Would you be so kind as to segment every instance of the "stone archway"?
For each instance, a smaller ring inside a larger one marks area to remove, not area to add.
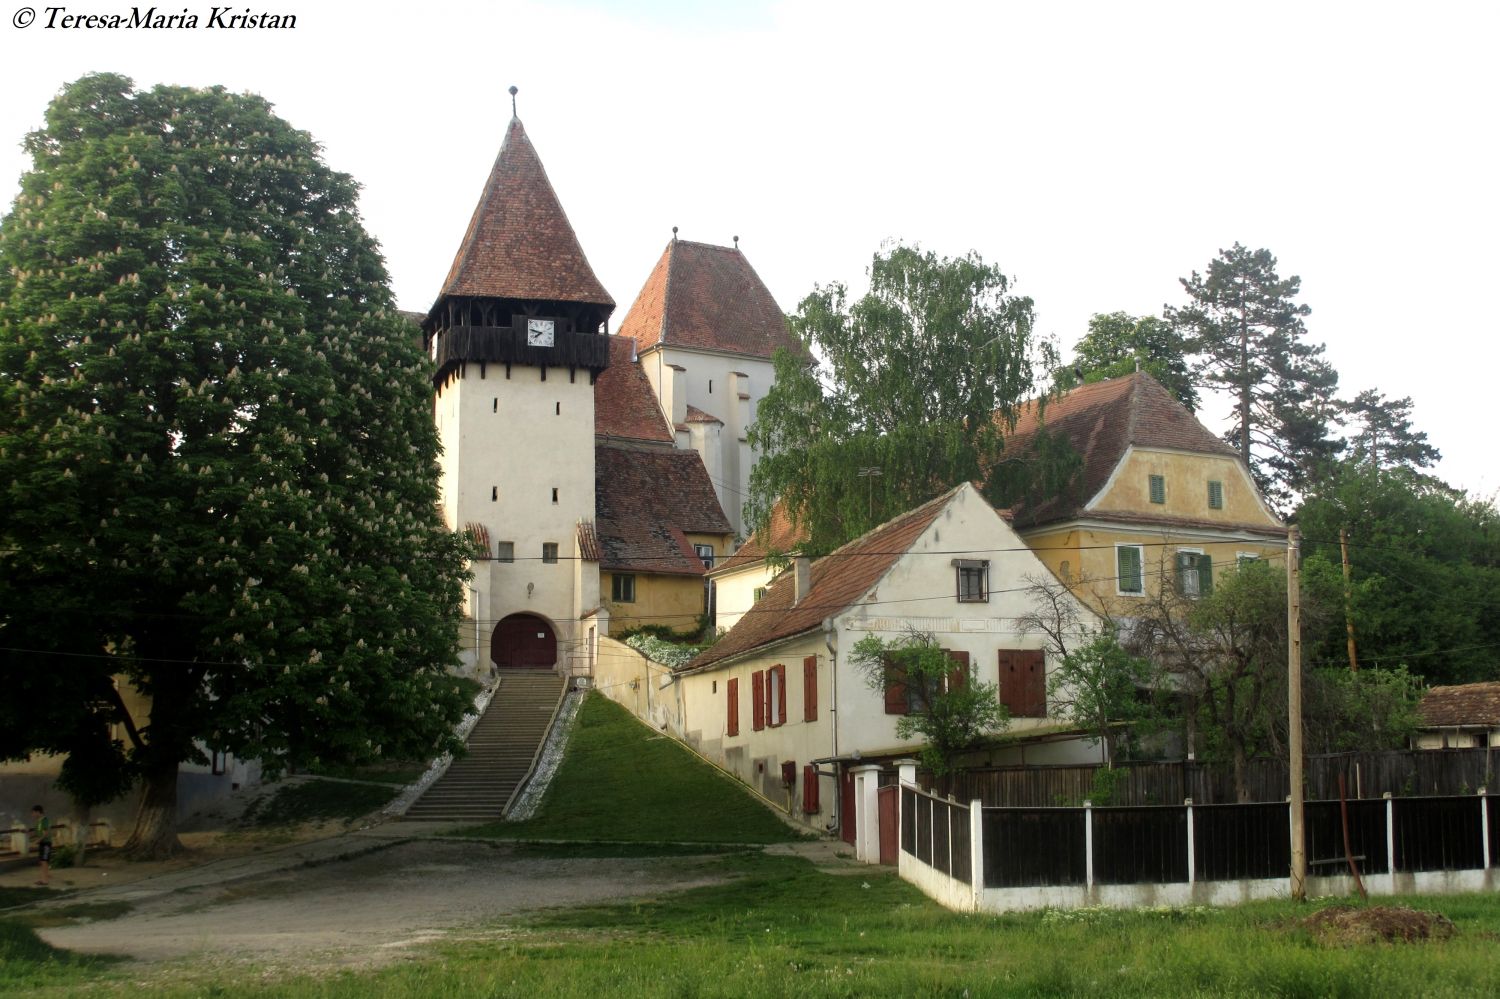
[[[497,669],[550,669],[557,663],[557,642],[555,632],[551,624],[539,616],[521,613],[507,616],[497,623],[492,634],[491,659]]]

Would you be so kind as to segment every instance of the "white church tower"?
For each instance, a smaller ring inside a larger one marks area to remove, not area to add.
[[[606,326],[615,304],[593,272],[519,118],[514,117],[438,298],[422,323],[424,342],[436,364],[434,413],[442,445],[442,505],[447,524],[476,538],[483,554],[473,565],[465,650],[475,668],[587,668],[590,618],[599,605],[597,563],[584,563],[578,540],[580,523],[593,520],[595,508],[595,424],[593,382],[611,358]]]

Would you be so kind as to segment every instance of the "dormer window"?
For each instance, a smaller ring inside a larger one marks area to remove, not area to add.
[[[956,570],[957,602],[988,602],[989,597],[988,580],[988,560],[955,559],[952,563]]]

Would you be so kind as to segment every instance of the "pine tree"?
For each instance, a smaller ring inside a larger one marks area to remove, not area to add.
[[[1323,346],[1307,343],[1304,320],[1311,308],[1294,300],[1300,291],[1300,277],[1280,278],[1276,259],[1267,249],[1250,250],[1238,243],[1211,261],[1206,274],[1195,272],[1180,281],[1190,300],[1185,307],[1166,307],[1164,317],[1187,338],[1198,359],[1194,371],[1203,387],[1225,391],[1235,399],[1234,428],[1224,436],[1237,448],[1266,495],[1284,502],[1318,479],[1343,446],[1334,434],[1338,416],[1337,373],[1323,357]]]
[[[437,441],[429,410],[428,364],[392,303],[382,258],[358,219],[355,182],[325,167],[311,138],[280,120],[259,97],[166,86],[139,92],[123,76],[93,75],[66,86],[26,145],[34,163],[0,232],[0,609],[6,648],[0,686],[25,698],[1,714],[0,753],[85,749],[67,736],[87,715],[122,723],[128,738],[113,751],[114,766],[144,782],[143,806],[129,847],[142,856],[174,851],[177,767],[211,749],[260,760],[270,774],[322,758],[356,762],[393,754],[416,757],[446,748],[465,701],[455,664],[464,548],[436,513]],[[121,676],[149,699],[149,717],[133,718],[113,678]]]
[[[1386,470],[1401,468],[1413,473],[1429,468],[1442,458],[1439,450],[1429,444],[1426,432],[1417,432],[1412,425],[1413,404],[1410,397],[1389,400],[1378,390],[1366,389],[1343,407],[1353,459]]]

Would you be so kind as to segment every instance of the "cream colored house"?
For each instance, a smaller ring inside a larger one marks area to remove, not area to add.
[[[1287,528],[1262,496],[1236,451],[1209,431],[1149,373],[1134,374],[1078,387],[1040,409],[1034,402],[1023,409],[1014,431],[1007,434],[1005,460],[991,472],[991,484],[1003,484],[1007,476],[1027,476],[1046,437],[1069,446],[1080,462],[1069,486],[1059,491],[1033,487],[1012,507],[1015,529],[1049,569],[1094,608],[1126,619],[1164,583],[1191,597],[1211,590],[1214,579],[1235,570],[1243,560],[1284,556]]]
[[[671,725],[688,744],[815,829],[834,827],[840,814],[839,795],[850,790],[848,770],[862,760],[889,759],[914,752],[921,744],[896,736],[896,721],[908,709],[898,687],[890,698],[850,664],[848,651],[865,635],[896,639],[913,629],[930,634],[979,680],[996,684],[1014,719],[1009,734],[1023,736],[1068,731],[1074,743],[1057,751],[1059,761],[1075,757],[1080,747],[1067,721],[1052,717],[1046,698],[1047,663],[1041,635],[1023,633],[1017,620],[1032,608],[1027,581],[1046,570],[973,486],[965,484],[887,523],[811,564],[802,558],[769,585],[764,595],[720,641],[674,675],[679,716]],[[1093,622],[1093,614],[1080,606],[1081,619]]]
[[[708,574],[715,588],[717,604],[716,626],[725,632],[731,629],[755,603],[763,597],[772,582],[788,568],[790,556],[794,554],[805,538],[807,532],[793,523],[783,504],[779,503],[772,510],[767,526],[750,537],[728,558],[718,563]]]
[[[1460,685],[1438,686],[1429,690],[1420,704],[1421,725],[1413,740],[1414,749],[1455,749],[1500,747],[1500,682],[1491,681]]]

